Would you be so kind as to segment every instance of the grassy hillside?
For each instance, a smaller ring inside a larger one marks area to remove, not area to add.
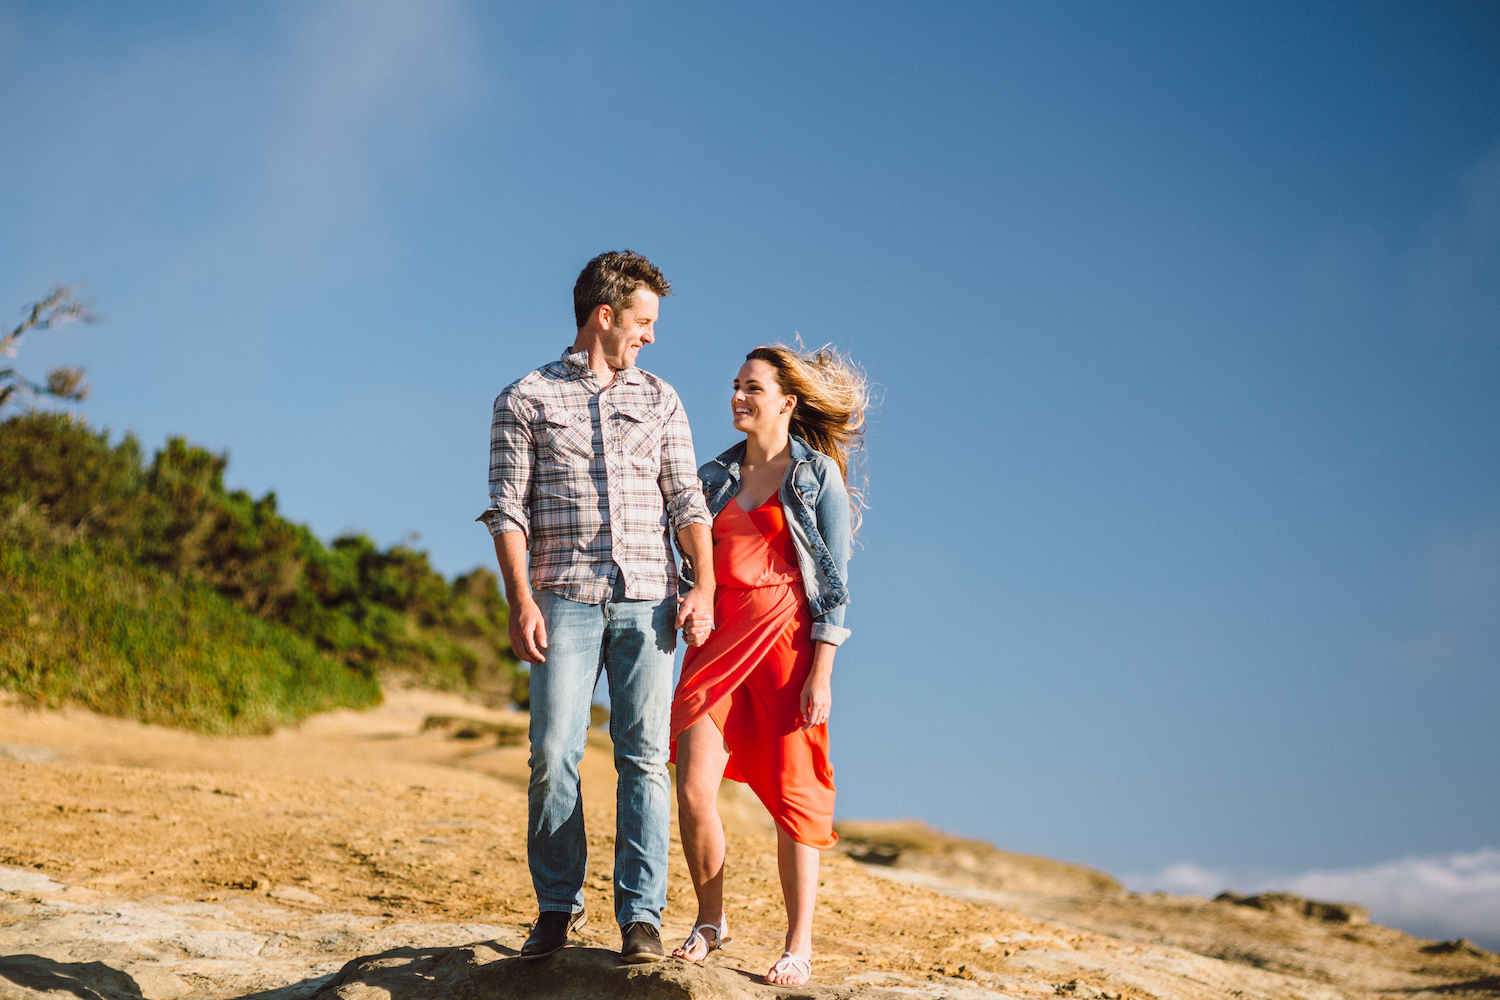
[[[128,435],[117,444],[68,415],[37,413],[0,422],[0,687],[49,703],[75,701],[100,711],[211,731],[261,731],[327,707],[373,703],[381,676],[525,701],[524,676],[517,673],[506,636],[506,611],[493,575],[480,569],[450,582],[429,567],[425,554],[400,545],[383,551],[362,535],[341,537],[325,547],[309,530],[278,515],[274,493],[258,499],[222,486],[227,458],[174,438],[146,464],[136,441]]]
[[[381,694],[375,678],[324,655],[312,642],[285,627],[261,620],[206,586],[181,582],[80,541],[65,541],[37,515],[12,515],[0,530],[0,686],[43,704],[80,703],[103,713],[210,732],[264,731],[340,705],[356,707],[377,703]]]

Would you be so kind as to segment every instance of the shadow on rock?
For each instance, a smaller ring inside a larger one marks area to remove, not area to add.
[[[1427,989],[1431,992],[1445,994],[1463,994],[1483,996],[1495,996],[1500,995],[1500,976],[1491,976],[1464,982],[1457,982]]]
[[[891,991],[810,984],[802,987],[778,987],[762,984],[750,974],[727,968],[689,964],[674,959],[639,965],[624,965],[615,951],[571,946],[543,960],[521,961],[514,951],[491,943],[448,949],[399,949],[352,961],[316,993],[317,1000],[495,1000],[517,996],[550,1000],[811,1000],[875,1000],[899,996]]]
[[[141,1000],[141,989],[131,975],[100,962],[64,963],[34,955],[19,954],[0,957],[0,996],[11,998],[24,998],[34,994],[48,994],[69,993],[84,1000]]]

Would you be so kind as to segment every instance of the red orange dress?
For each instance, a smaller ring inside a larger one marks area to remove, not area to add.
[[[804,731],[800,728],[801,694],[812,665],[811,617],[804,593],[795,547],[777,492],[749,513],[731,499],[713,520],[716,628],[704,645],[687,649],[671,713],[672,760],[679,735],[707,714],[717,725],[730,752],[725,776],[748,784],[784,831],[799,842],[823,850],[838,841],[832,827],[835,795],[826,724]]]

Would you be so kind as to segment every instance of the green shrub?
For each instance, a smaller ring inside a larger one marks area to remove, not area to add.
[[[378,674],[451,690],[477,690],[495,698],[525,697],[507,639],[507,610],[493,573],[480,569],[449,582],[431,568],[425,554],[402,545],[383,550],[362,535],[344,536],[326,546],[305,527],[280,517],[274,492],[257,499],[222,485],[228,458],[174,437],[144,466],[140,444],[129,434],[112,446],[107,435],[66,414],[33,412],[0,423],[0,518],[38,515],[68,539],[65,547],[80,546],[116,571],[150,571],[140,579],[178,587],[182,594],[211,592],[228,606],[277,626],[366,677]],[[42,573],[43,562],[19,564],[16,572]]]
[[[368,706],[381,700],[378,683],[370,673],[349,667],[321,653],[313,643],[282,625],[261,620],[201,583],[181,582],[80,539],[71,540],[36,514],[25,510],[10,514],[0,526],[0,687],[42,704],[78,703],[101,713],[213,733],[264,732],[331,708]]]

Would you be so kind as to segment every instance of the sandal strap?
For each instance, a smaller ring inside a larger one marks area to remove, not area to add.
[[[681,946],[682,951],[692,951],[694,939],[701,941],[705,949],[704,958],[719,949],[731,939],[727,935],[727,919],[723,917],[718,925],[707,923],[700,924],[694,927]],[[716,934],[712,944],[703,931],[712,930]]]
[[[695,927],[684,940],[681,946],[681,950],[688,952],[692,951],[696,942],[701,941],[706,951],[710,948],[707,939],[700,932],[699,928]]]
[[[722,916],[718,925],[706,923],[698,925],[693,929],[693,933],[699,936],[710,951],[716,950],[729,942],[727,923],[727,918]],[[706,937],[700,933],[705,929],[712,930],[715,934],[714,944],[710,945]]]
[[[781,956],[771,968],[769,974],[775,974],[779,972],[793,971],[802,974],[807,981],[811,979],[811,967],[810,956],[806,957],[794,955],[789,952],[784,951]]]

